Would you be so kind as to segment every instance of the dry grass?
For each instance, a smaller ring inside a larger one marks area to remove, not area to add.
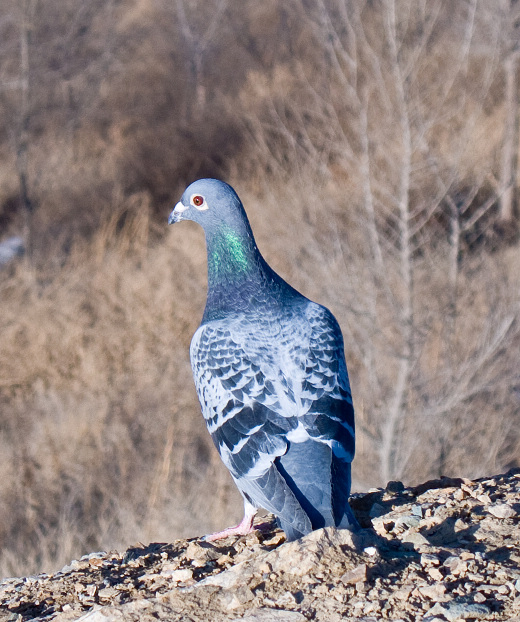
[[[31,254],[0,272],[0,576],[55,569],[77,555],[96,549],[128,546],[135,541],[166,540],[212,530],[239,518],[241,502],[207,435],[195,394],[188,359],[189,341],[199,322],[205,299],[205,252],[202,233],[189,223],[166,230],[166,215],[186,183],[198,175],[218,175],[233,183],[246,205],[260,248],[270,263],[301,292],[331,307],[343,328],[358,420],[358,453],[354,467],[355,489],[382,484],[385,477],[401,477],[412,483],[441,474],[473,477],[518,465],[520,457],[518,378],[520,253],[513,234],[507,244],[494,227],[495,207],[479,212],[495,194],[504,113],[500,47],[491,7],[480,5],[471,22],[471,2],[454,16],[449,3],[437,0],[429,13],[408,0],[396,2],[397,32],[383,19],[394,3],[317,2],[314,13],[295,1],[288,4],[244,2],[240,12],[214,0],[207,15],[219,16],[218,39],[199,20],[201,3],[185,1],[187,24],[205,40],[199,74],[189,62],[190,34],[180,30],[172,2],[102,2],[80,11],[72,1],[36,5],[30,90],[28,170],[29,192],[36,208],[30,220]],[[18,205],[17,151],[19,122],[19,91],[0,89],[3,130],[0,141],[0,236],[27,231],[27,218]],[[18,76],[20,2],[5,2],[0,23],[0,85]],[[391,61],[392,36],[401,53]],[[407,121],[409,144],[402,140]]]
[[[140,210],[125,224],[125,230],[115,235],[109,222],[89,244],[79,244],[66,263],[47,280],[24,262],[2,284],[2,342],[1,387],[3,419],[1,465],[3,476],[0,538],[3,543],[2,574],[35,571],[96,547],[116,546],[136,540],[169,539],[216,528],[222,522],[224,505],[217,500],[228,495],[229,485],[212,452],[195,397],[188,359],[189,334],[196,326],[195,310],[203,306],[204,292],[197,279],[189,278],[191,270],[186,258],[191,237],[169,238],[156,248],[146,245],[148,223]],[[210,496],[215,487],[220,491],[212,513],[199,500]]]

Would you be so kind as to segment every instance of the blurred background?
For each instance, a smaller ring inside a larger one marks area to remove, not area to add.
[[[212,445],[200,413],[189,366],[189,342],[201,319],[206,293],[206,257],[202,231],[190,222],[168,229],[165,219],[188,183],[201,176],[216,176],[233,184],[246,206],[260,248],[270,264],[305,295],[330,307],[342,325],[357,417],[358,450],[354,466],[354,490],[363,491],[396,478],[411,484],[442,475],[477,477],[520,465],[520,255],[518,197],[518,126],[520,10],[519,0],[241,0],[1,0],[0,23],[0,576],[56,570],[73,558],[91,551],[197,535],[224,527],[241,518],[242,502]]]

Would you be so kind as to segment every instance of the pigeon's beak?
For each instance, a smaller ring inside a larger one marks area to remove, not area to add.
[[[172,211],[168,219],[168,224],[173,224],[178,222],[183,219],[182,218],[182,212],[183,212],[188,208],[181,203],[183,202],[178,202],[175,207]]]

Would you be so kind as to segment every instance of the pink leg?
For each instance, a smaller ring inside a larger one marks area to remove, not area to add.
[[[207,535],[203,539],[206,541],[214,541],[226,538],[227,537],[237,535],[246,535],[254,531],[253,522],[257,509],[246,501],[244,503],[244,516],[241,522],[237,525],[233,527],[230,527],[222,531]]]

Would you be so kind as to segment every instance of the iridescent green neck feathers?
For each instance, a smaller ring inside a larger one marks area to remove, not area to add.
[[[208,253],[208,272],[209,280],[213,282],[240,280],[254,269],[256,248],[252,237],[241,235],[234,229],[226,225],[222,225],[219,230],[213,233],[208,241],[207,247]]]

